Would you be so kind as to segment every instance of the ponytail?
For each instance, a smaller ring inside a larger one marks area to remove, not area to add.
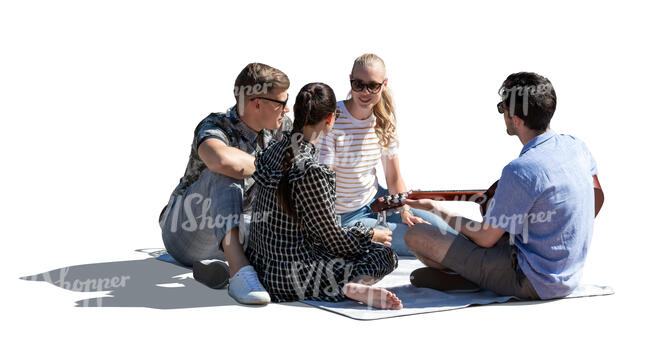
[[[318,124],[325,119],[336,110],[336,99],[333,90],[327,85],[323,83],[311,83],[304,86],[297,95],[294,107],[294,119],[293,128],[290,135],[290,144],[285,149],[281,165],[282,169],[282,177],[279,183],[276,195],[278,199],[278,205],[280,210],[293,217],[297,217],[294,200],[293,201],[291,185],[289,181],[289,171],[294,166],[295,158],[300,153],[300,146],[303,139],[303,134],[304,127]]]
[[[376,119],[375,128],[375,133],[379,139],[379,143],[382,148],[388,148],[393,140],[396,140],[396,122],[395,113],[392,96],[390,91],[386,86],[382,91],[380,100],[373,108],[373,113]]]
[[[278,205],[280,210],[294,218],[298,216],[297,215],[295,208],[290,185],[289,186],[288,175],[289,169],[293,166],[295,158],[294,152],[291,147],[287,147],[284,152],[283,159],[281,164],[282,172],[282,176],[280,180],[276,194],[278,201]]]

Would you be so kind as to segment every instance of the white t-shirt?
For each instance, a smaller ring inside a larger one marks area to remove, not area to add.
[[[349,112],[342,101],[338,101],[338,107],[342,113],[336,121],[331,132],[319,140],[320,162],[331,167],[336,172],[336,213],[345,213],[358,210],[370,202],[376,194],[378,189],[378,184],[375,167],[379,163],[382,156],[391,156],[397,153],[397,144],[394,139],[388,147],[382,150],[375,132],[375,116],[373,115],[364,120],[357,120]]]

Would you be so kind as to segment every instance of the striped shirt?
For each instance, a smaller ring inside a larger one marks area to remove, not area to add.
[[[373,115],[364,120],[359,120],[352,116],[342,101],[338,101],[338,106],[342,113],[336,121],[332,131],[319,140],[320,162],[331,167],[336,174],[336,212],[340,214],[358,210],[370,202],[377,192],[378,184],[375,168],[383,156],[393,155],[397,153],[397,144],[394,139],[387,149],[381,149],[378,138],[375,132],[375,116]]]

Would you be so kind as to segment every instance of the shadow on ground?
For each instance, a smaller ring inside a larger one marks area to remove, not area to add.
[[[104,292],[100,295],[94,294],[89,298],[82,299],[76,302],[76,307],[140,307],[162,309],[173,309],[207,307],[233,305],[247,306],[237,302],[228,295],[227,289],[211,289],[199,283],[193,279],[191,269],[155,259],[165,251],[153,249],[139,249],[138,252],[147,253],[150,257],[145,259],[86,264],[82,265],[70,266],[20,278],[27,281],[37,281],[46,282],[63,289],[84,293]],[[308,305],[296,302],[282,304],[291,306],[308,307]]]

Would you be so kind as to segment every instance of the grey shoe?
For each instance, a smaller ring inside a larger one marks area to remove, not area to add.
[[[229,267],[225,262],[215,259],[210,260],[204,260],[193,263],[193,276],[195,280],[213,289],[219,289],[223,288],[228,284],[229,278]]]

